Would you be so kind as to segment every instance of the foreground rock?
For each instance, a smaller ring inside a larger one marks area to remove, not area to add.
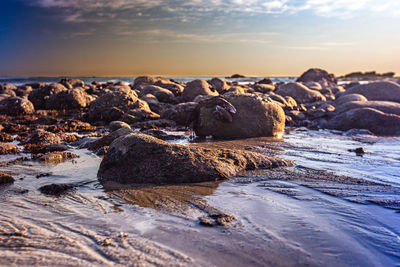
[[[0,171],[0,185],[13,183],[15,180],[10,174]]]
[[[216,97],[204,100],[199,103],[192,115],[193,128],[197,136],[212,136],[216,138],[245,138],[265,136],[278,136],[282,134],[285,126],[285,115],[283,109],[277,104],[273,102],[267,102],[256,96],[248,94],[244,95],[228,95],[226,98]]]
[[[241,150],[237,150],[204,148],[193,146],[186,146],[167,143],[161,140],[148,135],[137,133],[133,133],[117,139],[112,143],[99,168],[98,175],[101,182],[114,182],[126,184],[159,183],[185,183],[220,180],[236,175],[239,171],[249,170],[259,168],[269,168],[277,166],[284,166],[291,165],[292,162],[276,158],[269,157],[258,153]]]

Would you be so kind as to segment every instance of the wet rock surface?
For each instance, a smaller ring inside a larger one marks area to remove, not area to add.
[[[212,136],[216,138],[245,138],[261,136],[278,136],[282,134],[284,129],[285,121],[284,113],[281,107],[274,103],[264,101],[260,98],[250,95],[231,95],[223,98],[217,97],[204,100],[199,103],[192,115],[193,124],[193,128],[197,136]]]
[[[14,183],[15,180],[10,174],[0,171],[0,185],[9,184]]]
[[[283,165],[285,166],[293,164],[291,162],[276,158],[272,158],[261,154],[245,151],[237,151],[226,149],[215,149],[196,147],[197,146],[190,147],[167,143],[161,140],[145,134],[134,133],[116,139],[111,145],[100,166],[98,174],[100,181],[104,182],[113,182],[129,184],[146,183],[184,183],[208,181],[223,180],[235,175],[241,171],[259,168],[269,168]]]

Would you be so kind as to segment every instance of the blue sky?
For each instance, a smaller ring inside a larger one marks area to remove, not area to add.
[[[400,1],[388,0],[324,0],[186,0],[113,0],[1,0],[0,5],[0,75],[139,75],[143,74],[160,75],[225,75],[236,73],[251,75],[298,75],[309,67],[321,67],[338,74],[360,70],[395,71],[400,73],[400,35],[398,30],[400,23]]]

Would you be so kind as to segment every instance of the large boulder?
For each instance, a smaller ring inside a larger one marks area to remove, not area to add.
[[[219,95],[217,91],[215,91],[207,81],[203,80],[195,80],[188,83],[187,84],[182,94],[183,97],[185,101],[190,102],[188,101],[193,101],[197,96],[202,95],[209,96],[207,95],[213,96],[217,96]]]
[[[47,84],[43,86],[41,84],[38,88],[34,88],[32,92],[29,94],[28,98],[33,104],[36,110],[41,109],[45,109],[46,107],[46,102],[49,98],[51,95],[61,93],[59,92],[67,91],[66,87],[59,83],[56,83],[52,84]]]
[[[324,84],[326,83],[329,84],[335,84],[338,82],[333,74],[330,74],[326,71],[321,69],[315,68],[313,68],[308,70],[300,76],[297,80],[297,82],[301,82],[305,83],[312,82],[316,82]]]
[[[123,115],[128,111],[134,109],[139,108],[139,102],[137,94],[132,90],[126,90],[123,88],[116,88],[116,90],[105,93],[92,102],[89,109],[88,113],[86,115],[88,120],[93,122],[98,121],[102,121],[108,123],[116,120],[120,120]]]
[[[376,109],[370,108],[356,108],[342,113],[336,116],[321,126],[330,129],[335,129],[345,131],[352,129],[366,129],[377,135],[388,136],[400,135],[400,116],[398,115],[385,113]]]
[[[79,109],[87,107],[95,98],[86,93],[83,88],[75,88],[70,90],[60,92],[56,94],[51,95],[46,102],[46,109],[64,110]]]
[[[0,114],[4,114],[13,116],[20,115],[25,115],[34,113],[35,109],[33,105],[28,99],[19,97],[10,97],[4,99],[0,101]]]
[[[335,113],[338,114],[348,111],[352,109],[369,108],[375,109],[385,113],[392,114],[400,115],[400,103],[395,102],[383,101],[350,101],[352,102],[348,102],[341,104],[343,105],[336,106],[336,110]]]
[[[292,82],[290,83],[284,84],[280,86],[279,87],[275,92],[275,93],[280,95],[283,96],[289,96],[295,99],[297,103],[310,103],[320,101],[326,101],[326,97],[319,92],[308,88],[304,85],[300,83],[296,82],[296,83]]]
[[[390,101],[396,102],[400,102],[400,85],[394,82],[386,81],[380,81],[376,82],[372,82],[367,84],[363,84],[349,88],[344,94],[360,94],[364,96],[369,100]]]
[[[126,184],[163,183],[188,183],[219,180],[226,179],[237,174],[238,172],[250,169],[275,167],[276,166],[286,166],[292,163],[289,161],[270,157],[254,152],[241,150],[237,150],[206,148],[195,146],[187,146],[175,144],[171,144],[151,136],[138,133],[132,133],[114,140],[100,165],[98,176],[101,182],[114,182]]]
[[[277,104],[273,102],[265,102],[262,98],[248,94],[237,95],[231,94],[225,98],[217,97],[210,98],[200,102],[196,108],[192,115],[191,121],[193,121],[193,128],[197,136],[212,136],[216,138],[222,138],[226,139],[237,138],[246,138],[264,136],[278,136],[282,134],[285,126],[285,115],[283,109]]]

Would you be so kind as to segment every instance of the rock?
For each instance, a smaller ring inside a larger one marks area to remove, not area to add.
[[[0,142],[10,142],[14,141],[14,138],[10,135],[6,133],[0,132]],[[1,125],[0,129],[2,127]]]
[[[147,85],[140,91],[140,95],[152,94],[153,95],[158,99],[158,101],[167,103],[171,103],[175,102],[175,95],[169,90],[158,86],[152,85]]]
[[[350,102],[358,101],[359,102],[365,102],[369,100],[364,96],[360,94],[346,94],[348,95],[343,95],[339,97],[339,98],[335,100],[334,104],[337,106],[339,106],[345,103]]]
[[[108,125],[108,129],[109,128],[111,132],[113,132],[121,128],[124,128],[131,129],[130,125],[124,122],[120,121],[113,121]]]
[[[180,140],[185,139],[185,136],[183,135],[177,135],[169,134],[161,130],[155,129],[150,129],[152,130],[148,130],[142,131],[142,133],[153,136],[154,137],[165,141],[168,140]]]
[[[172,127],[176,126],[176,125],[175,121],[164,119],[156,119],[158,120],[154,120],[142,122],[137,122],[132,125],[134,128],[147,129],[154,129],[161,128]]]
[[[162,78],[158,78],[158,80],[153,84],[155,85],[166,89],[170,91],[176,96],[177,96],[181,95],[184,90],[184,87],[181,85],[168,79]]]
[[[352,109],[369,108],[375,109],[385,113],[392,114],[400,115],[400,103],[395,102],[383,101],[350,101],[336,107],[336,112],[334,113],[339,114],[348,111]]]
[[[188,102],[186,103],[181,103],[173,106],[167,109],[161,114],[161,118],[175,121],[178,125],[186,126],[191,113],[193,112],[198,104],[194,102]]]
[[[224,95],[227,94],[234,94],[239,95],[244,94],[246,93],[244,88],[241,86],[234,86],[230,87]]]
[[[18,86],[15,92],[18,97],[27,97],[33,90],[31,86],[23,85],[22,86]]]
[[[239,74],[234,74],[229,77],[225,77],[227,78],[236,79],[242,78],[246,78],[246,76]]]
[[[261,83],[263,84],[255,84],[254,83],[253,88],[256,92],[267,93],[271,92],[275,90],[275,86],[272,84],[267,84]]]
[[[19,153],[19,150],[17,146],[11,143],[8,143],[0,142],[0,155],[9,154],[14,154]]]
[[[139,89],[144,85],[150,85],[155,83],[156,81],[155,79],[149,76],[140,76],[135,79],[133,84],[132,85],[132,89]]]
[[[57,83],[53,83],[55,84],[49,84],[42,86],[39,87],[35,89],[29,94],[28,98],[33,104],[36,110],[41,109],[45,109],[46,107],[46,102],[51,95],[59,93],[65,91],[67,91],[67,88],[61,84]]]
[[[329,88],[333,94],[344,93],[346,91],[344,87],[342,86],[333,86],[329,87]]]
[[[83,147],[93,151],[95,151],[103,147],[108,146],[116,139],[122,136],[124,136],[133,132],[130,126],[128,127],[122,127],[114,131],[109,134],[102,137],[101,138],[89,143],[85,144]]]
[[[214,221],[210,218],[206,216],[202,216],[200,217],[199,218],[199,224],[205,226],[212,227],[216,225]]]
[[[46,109],[63,110],[68,110],[81,109],[87,107],[95,98],[87,94],[83,88],[75,88],[70,90],[57,93],[50,96],[46,102]]]
[[[151,108],[151,105],[159,105],[160,102],[159,101],[153,94],[145,94],[147,95],[142,95],[141,94],[140,99],[148,103]]]
[[[269,84],[273,85],[273,84],[272,80],[266,77],[265,78],[257,82],[257,84]]]
[[[308,88],[302,84],[297,82],[298,83],[289,83],[279,86],[275,93],[280,95],[283,96],[289,96],[295,99],[297,103],[310,103],[320,101],[326,101],[326,98],[319,92]]]
[[[366,152],[366,150],[362,147],[358,147],[360,148],[352,149],[348,149],[349,152],[355,152],[357,156],[363,156]]]
[[[24,98],[18,97],[10,97],[0,101],[0,114],[4,114],[12,116],[23,115],[31,114],[34,113],[35,109],[32,103],[28,100]]]
[[[304,112],[299,111],[295,110],[291,110],[287,113],[293,120],[297,121],[301,121],[306,119],[307,118]]]
[[[137,108],[132,109],[128,111],[122,116],[121,120],[129,124],[134,124],[132,123],[140,122],[146,120],[155,120],[160,118],[160,115],[154,112],[152,112],[147,102],[140,100],[138,100],[136,104]]]
[[[9,97],[15,97],[16,95],[15,91],[17,88],[13,84],[7,83],[5,84],[0,84],[0,94],[3,94],[8,96]]]
[[[287,109],[292,109],[297,106],[297,102],[293,98],[288,96],[284,97],[280,95],[276,94],[272,92],[271,93],[267,95],[270,99],[277,102],[281,104],[281,106]]]
[[[363,84],[349,88],[344,94],[360,94],[364,96],[369,100],[386,101],[400,102],[400,85],[396,83],[387,81],[381,81],[377,82],[372,82],[367,84]]]
[[[192,115],[193,128],[197,136],[212,136],[216,138],[246,138],[264,136],[280,136],[283,132],[285,124],[285,115],[283,110],[280,106],[273,102],[265,102],[260,98],[249,94],[244,95],[231,95],[225,98],[215,97],[199,103]]]
[[[262,168],[268,168],[278,166],[287,166],[293,162],[270,157],[258,153],[242,150],[237,150],[205,148],[194,146],[187,146],[168,143],[148,135],[137,133],[132,133],[114,140],[100,165],[98,173],[99,180],[106,185],[106,182],[115,182],[124,184],[163,183],[188,183],[226,179],[237,174],[238,172],[251,169]]]
[[[43,155],[38,156],[37,159],[42,162],[53,164],[56,164],[64,162],[71,159],[78,158],[79,156],[70,152],[60,151],[55,151],[57,152],[52,152],[46,153]]]
[[[42,194],[56,196],[60,196],[65,193],[75,188],[76,186],[72,184],[51,184],[49,185],[45,185],[40,187],[39,190]]]
[[[66,88],[70,89],[78,87],[84,87],[85,85],[85,83],[81,80],[77,79],[73,79],[63,78],[65,79],[61,79],[60,84],[64,85]]]
[[[87,119],[94,122],[98,121],[102,121],[107,123],[113,121],[120,120],[123,115],[128,111],[134,109],[139,108],[140,103],[136,93],[131,90],[127,90],[124,88],[116,88],[117,90],[108,92],[102,95],[91,103],[89,109],[88,113],[86,115]]]
[[[53,133],[40,129],[38,130],[37,130],[32,134],[30,138],[23,143],[28,144],[38,144],[42,145],[55,144],[60,144],[61,142],[61,138],[57,135]]]
[[[66,145],[59,144],[41,145],[28,144],[24,146],[24,152],[28,152],[36,154],[42,153],[40,154],[51,152],[61,151],[65,151],[69,149],[70,148]]]
[[[199,96],[200,95],[208,95],[215,96],[219,95],[217,91],[214,91],[210,84],[209,84],[204,80],[195,80],[188,83],[187,84],[182,94],[183,98],[187,101],[193,101],[195,97]]]
[[[214,78],[208,83],[220,94],[222,94],[227,91],[230,87],[225,80],[223,80],[219,78]]]
[[[326,82],[329,84],[335,84],[338,82],[333,74],[330,74],[326,71],[321,69],[315,68],[308,70],[300,76],[297,80],[297,82],[304,82],[302,83],[315,82],[322,83]]]
[[[366,129],[377,135],[385,136],[389,136],[400,135],[400,116],[393,114],[388,114],[375,109],[369,108],[360,108],[356,109],[352,109],[348,111],[342,113],[336,116],[323,125],[322,126],[326,128],[347,131],[351,129]]]
[[[10,174],[0,171],[0,185],[9,184],[14,183],[15,180]]]

